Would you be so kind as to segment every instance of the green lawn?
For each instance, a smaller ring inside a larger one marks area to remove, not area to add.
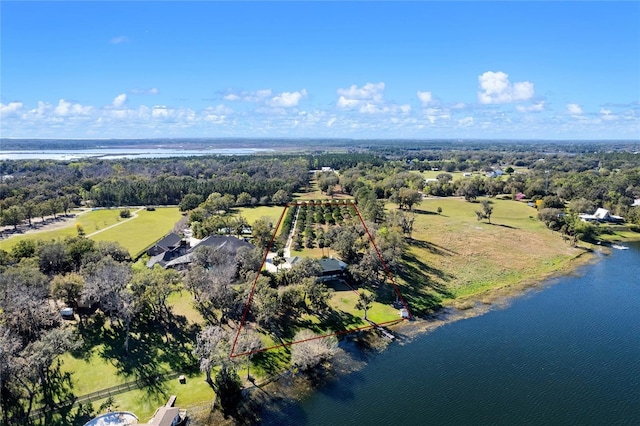
[[[202,316],[195,308],[193,304],[193,297],[189,291],[183,289],[172,293],[167,300],[167,304],[172,307],[172,311],[175,315],[184,316],[190,323],[197,324],[203,324],[204,320]]]
[[[92,239],[98,241],[116,241],[126,248],[133,257],[135,257],[149,246],[172,230],[176,222],[182,217],[177,207],[168,207],[166,208],[157,208],[153,211],[142,210],[137,212],[137,217],[105,231],[95,235]]]
[[[247,221],[251,225],[259,219],[266,217],[276,226],[284,209],[284,206],[258,206],[256,207],[244,207],[236,208],[232,211],[234,215],[242,215]]]
[[[119,215],[119,210],[94,210],[80,213],[73,221],[68,221],[64,227],[56,230],[37,232],[24,235],[14,235],[7,239],[0,241],[0,249],[10,251],[17,242],[21,240],[34,239],[40,239],[45,241],[62,238],[69,236],[77,236],[77,231],[74,224],[79,223],[83,226],[84,230],[87,235],[106,227],[117,223],[122,220]]]
[[[457,198],[425,199],[416,208],[416,219],[410,247],[404,258],[405,267],[398,279],[403,294],[413,310],[428,311],[449,300],[472,295],[494,288],[509,286],[527,280],[541,279],[554,271],[567,266],[573,258],[585,250],[578,248],[573,248],[564,242],[559,234],[551,232],[537,218],[537,211],[521,202],[492,199],[493,211],[490,224],[485,220],[478,222],[474,211],[482,209],[480,203],[471,203]],[[442,215],[436,214],[438,207],[442,207]],[[386,208],[397,208],[390,204]]]
[[[177,378],[161,382],[158,390],[154,392],[143,389],[138,389],[117,395],[113,396],[113,401],[112,410],[132,411],[138,418],[141,423],[147,423],[153,415],[158,407],[165,405],[171,395],[177,395],[176,406],[182,408],[201,404],[209,401],[213,402],[215,394],[211,387],[206,383],[204,374],[188,377],[185,384],[180,384]],[[99,400],[92,403],[95,409],[107,400]]]
[[[73,221],[69,221],[67,226],[58,230],[38,232],[25,235],[19,235],[0,241],[0,249],[10,251],[18,241],[28,239],[47,241],[77,235],[75,224],[80,223],[83,227],[86,234],[90,235],[109,226],[118,225],[89,237],[96,241],[116,241],[128,250],[132,256],[135,256],[147,247],[167,234],[181,217],[180,213],[176,207],[158,208],[154,211],[141,210],[137,213],[138,217],[126,220],[119,217],[120,209],[106,209],[90,211],[80,215]]]

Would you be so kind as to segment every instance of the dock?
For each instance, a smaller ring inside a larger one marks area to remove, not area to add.
[[[390,340],[394,340],[395,336],[387,330],[381,326],[368,319],[366,321],[370,323],[376,330],[377,331],[385,337]]]

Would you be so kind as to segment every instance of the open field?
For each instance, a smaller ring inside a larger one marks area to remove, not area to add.
[[[489,289],[507,286],[527,280],[540,279],[568,264],[575,257],[585,252],[585,248],[574,248],[564,242],[560,235],[549,230],[536,217],[537,211],[521,202],[492,199],[493,211],[490,224],[485,220],[478,222],[474,212],[481,209],[480,203],[468,203],[464,199],[425,199],[416,209],[416,220],[409,251],[405,256],[405,268],[399,279],[403,294],[414,310],[427,311],[448,300],[477,294]],[[438,207],[442,208],[441,216],[436,213]],[[386,208],[396,208],[390,204]]]
[[[232,212],[233,215],[242,215],[247,221],[251,225],[259,219],[265,217],[272,221],[273,225],[276,226],[279,220],[284,208],[283,206],[259,206],[255,207],[242,207],[234,208]]]
[[[75,224],[79,223],[83,226],[85,233],[89,235],[99,232],[89,238],[98,241],[116,241],[128,250],[130,254],[134,256],[169,232],[180,218],[180,213],[176,207],[169,207],[165,208],[157,208],[153,211],[140,210],[135,217],[128,220],[120,218],[119,213],[121,209],[105,209],[90,211],[77,216],[74,221],[69,221],[66,226],[55,230],[29,233],[22,235],[16,235],[0,242],[0,249],[10,251],[19,240],[36,239],[47,241],[53,239],[58,239],[77,235]],[[104,229],[110,226],[114,226],[109,229]]]
[[[126,248],[134,258],[147,247],[164,236],[173,229],[176,222],[180,219],[181,215],[177,207],[169,207],[167,208],[157,208],[153,211],[141,210],[137,212],[138,217],[90,237],[97,241],[116,241]]]

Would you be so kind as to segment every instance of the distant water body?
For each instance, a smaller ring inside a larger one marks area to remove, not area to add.
[[[250,155],[260,153],[264,153],[275,152],[271,149],[261,148],[227,148],[205,149],[198,149],[126,148],[104,148],[106,149],[92,148],[94,149],[46,150],[18,150],[8,151],[0,150],[0,160],[33,160],[37,159],[56,160],[76,160],[89,158],[108,159],[139,158],[162,158],[183,157],[216,155]]]
[[[560,278],[555,283],[516,299],[506,309],[497,309],[481,316],[447,324],[404,345],[393,344],[383,352],[370,358],[368,364],[361,370],[341,376],[339,380],[321,387],[306,399],[283,404],[282,409],[265,416],[263,424],[329,426],[358,425],[640,425],[640,243],[633,243],[628,250],[615,250],[596,264],[583,267],[579,275]]]

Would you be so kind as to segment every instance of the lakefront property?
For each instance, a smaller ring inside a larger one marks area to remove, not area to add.
[[[48,167],[64,168],[57,178],[70,193],[41,203],[50,210],[38,210],[37,204],[12,205],[3,210],[6,232],[0,241],[1,339],[8,352],[5,387],[20,405],[4,399],[1,413],[9,424],[22,417],[43,425],[53,419],[80,426],[94,419],[121,418],[144,424],[171,424],[184,421],[185,408],[193,425],[232,420],[258,423],[262,410],[254,405],[263,386],[287,386],[309,377],[315,377],[351,351],[396,344],[410,330],[428,327],[445,312],[472,313],[492,305],[498,294],[519,294],[523,283],[573,269],[613,242],[637,239],[639,211],[632,202],[640,185],[636,157],[630,155],[617,174],[580,172],[586,158],[549,156],[543,164],[574,172],[549,174],[538,168],[539,147],[529,146],[510,167],[502,150],[471,149],[463,166],[456,153],[423,147],[422,161],[413,149],[403,158],[383,158],[370,152],[228,158],[114,160],[104,181],[90,176],[78,178],[74,163],[20,163],[22,174],[2,182],[10,193],[40,190],[23,183],[49,179]],[[163,200],[174,202],[177,207],[163,209],[144,197],[167,185],[166,180],[137,176],[143,164],[158,168],[172,166],[187,173],[201,167],[218,170],[216,177],[195,181],[188,175],[171,178],[179,192],[167,188]],[[69,381],[50,383],[56,394],[44,394],[37,369],[25,369],[27,359],[37,361],[51,379],[69,376]],[[594,182],[612,189],[591,199]],[[53,348],[52,356],[33,358],[38,347]],[[498,164],[504,174],[488,177],[486,170]],[[176,395],[181,407],[167,406],[168,395]],[[38,391],[26,394],[18,376]],[[126,185],[137,178],[139,194]],[[568,177],[575,180],[570,193],[565,190]],[[253,170],[250,180],[236,170]],[[99,160],[82,160],[98,167]],[[53,211],[63,219],[52,220]]]

